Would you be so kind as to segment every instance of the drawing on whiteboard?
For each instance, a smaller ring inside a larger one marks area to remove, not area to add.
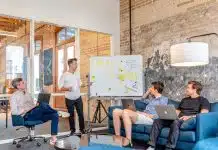
[[[91,81],[94,82],[95,82],[95,76],[92,76]]]
[[[92,85],[90,90],[91,96],[124,96],[142,96],[143,94],[143,76],[142,57],[140,56],[133,55],[131,56],[122,56],[100,57],[92,57],[90,60],[90,73],[91,79],[90,77],[91,82],[92,82],[96,83]]]

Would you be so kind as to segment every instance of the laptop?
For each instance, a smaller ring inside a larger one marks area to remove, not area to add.
[[[133,111],[137,111],[136,110],[135,104],[133,99],[123,99],[121,100],[122,104],[122,105],[124,109],[128,109]]]
[[[160,119],[169,120],[174,120],[178,119],[178,118],[175,107],[172,105],[157,105],[156,107],[155,105],[155,109],[157,113],[157,115],[158,115]]]
[[[50,98],[51,94],[49,93],[39,93],[38,96],[37,102],[42,103],[43,102],[49,104],[50,100]]]

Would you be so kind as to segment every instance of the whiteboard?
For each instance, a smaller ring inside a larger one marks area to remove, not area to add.
[[[92,82],[92,85],[90,87],[90,95],[91,97],[100,96],[142,96],[144,91],[143,78],[143,61],[142,56],[138,55],[127,55],[123,56],[117,56],[95,57],[91,57],[90,60],[90,82]]]

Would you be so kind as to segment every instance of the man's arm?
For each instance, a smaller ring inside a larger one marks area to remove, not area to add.
[[[150,87],[145,94],[144,92],[143,98],[145,98],[145,99],[149,96],[150,92]]]
[[[206,98],[203,98],[200,100],[201,104],[201,111],[199,112],[204,113],[208,113],[210,108],[210,104],[208,100]]]
[[[72,87],[64,87],[64,74],[63,74],[60,79],[59,82],[58,87],[59,85],[59,90],[64,92],[67,91],[71,91],[72,89]]]
[[[178,109],[176,109],[176,113],[178,117],[181,112],[179,109]]]
[[[19,105],[19,104],[17,100],[16,96],[12,95],[10,100],[11,112],[12,115],[19,115],[20,112],[23,112],[23,109],[22,111],[18,105]]]
[[[72,88],[71,87],[67,88],[66,87],[62,87],[61,86],[60,91],[71,91]]]
[[[207,109],[201,109],[201,113],[208,113],[210,111]]]
[[[17,95],[12,95],[10,102],[11,104],[11,111],[12,115],[22,115],[26,113],[26,112],[23,106],[22,101],[22,96],[19,94],[15,94]]]

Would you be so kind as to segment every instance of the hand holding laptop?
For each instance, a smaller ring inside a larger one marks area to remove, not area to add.
[[[178,119],[185,121],[193,117],[191,116],[183,116]]]

